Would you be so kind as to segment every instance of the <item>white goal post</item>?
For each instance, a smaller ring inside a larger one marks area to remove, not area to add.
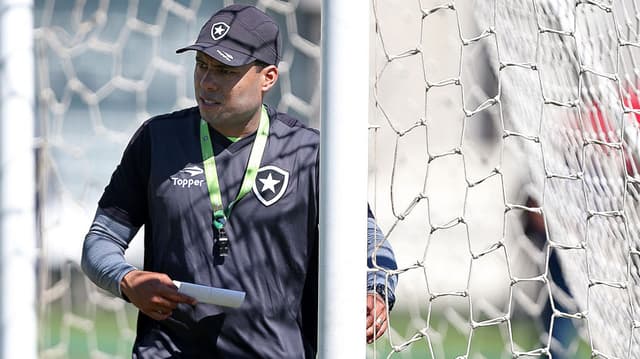
[[[0,202],[0,358],[24,358],[33,359],[37,358],[36,277],[36,222],[35,209],[36,201],[34,98],[33,19],[31,0],[2,0],[0,6]]]
[[[322,45],[322,106],[320,170],[319,317],[318,354],[320,358],[361,358],[365,356],[365,346],[363,340],[365,332],[365,317],[366,269],[365,265],[367,249],[366,239],[367,187],[367,172],[369,89],[369,3],[364,1],[325,0],[323,4]]]

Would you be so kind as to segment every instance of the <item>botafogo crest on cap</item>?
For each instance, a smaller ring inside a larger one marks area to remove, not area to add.
[[[213,40],[219,40],[225,36],[228,32],[230,27],[229,26],[229,25],[223,22],[217,22],[212,25],[211,30],[211,36]]]

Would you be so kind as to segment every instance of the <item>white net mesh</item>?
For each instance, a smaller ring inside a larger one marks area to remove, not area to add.
[[[133,307],[99,290],[82,275],[78,266],[83,237],[88,229],[99,197],[117,163],[128,140],[139,125],[151,116],[194,105],[192,77],[194,56],[174,54],[174,50],[194,42],[201,26],[213,12],[233,1],[137,1],[37,0],[35,4],[37,85],[39,141],[39,210],[41,237],[40,286],[39,290],[40,354],[43,358],[129,357],[135,332],[135,311]],[[242,2],[253,4],[266,11],[279,22],[283,33],[283,59],[277,88],[269,93],[268,102],[316,126],[319,103],[318,73],[319,69],[319,5],[312,1],[290,1],[260,0]],[[127,258],[133,263],[141,266],[142,239],[134,239]]]
[[[372,352],[381,356],[494,358],[499,357],[575,357],[630,358],[640,356],[638,337],[638,178],[638,83],[639,13],[636,1],[563,1],[531,0],[455,1],[373,1],[376,34],[374,89],[376,158],[372,172],[377,213],[397,251],[400,267],[398,303],[410,313],[407,318],[392,316],[392,331]]]

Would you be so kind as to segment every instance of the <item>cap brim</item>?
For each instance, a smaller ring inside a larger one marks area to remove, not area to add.
[[[224,46],[207,44],[199,44],[198,43],[176,50],[176,53],[182,53],[189,50],[200,51],[212,57],[223,64],[234,67],[243,66],[256,61],[256,58],[237,51]]]

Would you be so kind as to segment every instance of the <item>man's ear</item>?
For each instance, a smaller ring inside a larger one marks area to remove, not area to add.
[[[273,65],[268,65],[261,70],[261,74],[263,79],[262,87],[262,91],[266,93],[274,86],[277,81],[278,77],[278,68]]]

